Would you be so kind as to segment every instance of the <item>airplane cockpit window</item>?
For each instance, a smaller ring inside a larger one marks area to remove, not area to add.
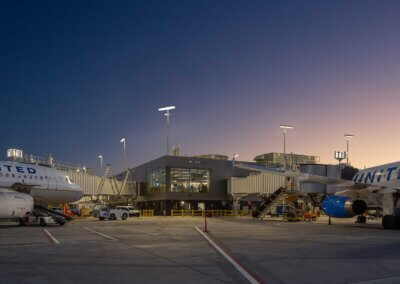
[[[66,176],[66,181],[70,184],[74,183],[73,182],[70,177]]]

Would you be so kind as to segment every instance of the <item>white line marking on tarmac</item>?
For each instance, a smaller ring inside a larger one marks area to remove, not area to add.
[[[42,229],[44,232],[54,243],[59,244],[60,242],[46,229]]]
[[[197,227],[194,228],[212,245],[222,256],[224,256],[243,276],[251,283],[256,284],[261,283],[258,281],[252,276],[241,266],[231,257],[213,241],[200,229]]]
[[[82,227],[86,230],[92,232],[96,234],[104,237],[109,239],[117,241],[117,239],[102,233],[91,229],[86,227]]]
[[[148,232],[135,229],[133,229],[125,227],[120,227],[128,230],[129,230],[143,233],[153,235],[159,236],[159,234]]]

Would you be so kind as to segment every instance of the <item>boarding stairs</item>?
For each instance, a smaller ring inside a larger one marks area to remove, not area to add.
[[[47,214],[53,217],[53,215],[54,215],[65,218],[65,219],[69,221],[73,220],[74,219],[70,216],[66,215],[62,213],[45,207],[45,206],[40,205],[36,204],[38,205],[34,205],[34,211],[42,213]]]
[[[264,197],[257,211],[253,212],[253,217],[255,218],[264,219],[264,217],[270,213],[272,209],[282,201],[284,194],[284,188],[280,187],[273,194],[268,197]]]

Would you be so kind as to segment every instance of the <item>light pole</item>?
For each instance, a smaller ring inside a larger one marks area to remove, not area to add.
[[[126,161],[126,139],[124,136],[122,139],[121,137],[120,143],[123,143],[123,147],[124,153],[123,151],[124,157],[124,168],[126,164],[125,159]]]
[[[287,125],[280,125],[280,128],[283,129],[284,143],[284,168],[285,172],[287,168],[286,162],[287,158],[286,160],[286,134],[288,129],[293,129],[293,126]]]
[[[239,155],[235,153],[234,153],[232,157],[232,169],[234,174],[235,168],[235,157],[236,159]]]
[[[354,138],[355,135],[351,134],[345,134],[344,136],[346,139],[347,148],[346,146],[347,158],[347,166],[349,163],[349,141],[353,138]]]
[[[169,155],[169,133],[170,123],[170,119],[171,113],[170,115],[170,110],[174,110],[175,108],[175,106],[170,106],[166,107],[163,107],[158,109],[158,111],[162,112],[165,111],[164,115],[167,117],[167,135],[167,155]]]
[[[100,155],[98,157],[100,160],[101,170],[102,172],[103,166],[103,157],[104,156]]]

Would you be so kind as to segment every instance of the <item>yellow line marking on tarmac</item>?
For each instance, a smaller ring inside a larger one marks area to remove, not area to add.
[[[82,227],[86,230],[96,234],[104,237],[109,239],[117,241],[117,239],[108,235],[102,233],[91,229],[87,227]]]
[[[42,229],[47,236],[56,244],[59,244],[60,242],[46,229]]]
[[[221,248],[205,234],[202,230],[197,227],[194,228],[212,245],[225,259],[226,259],[252,284],[256,284],[261,283],[258,281],[251,275],[240,265],[231,257]]]

